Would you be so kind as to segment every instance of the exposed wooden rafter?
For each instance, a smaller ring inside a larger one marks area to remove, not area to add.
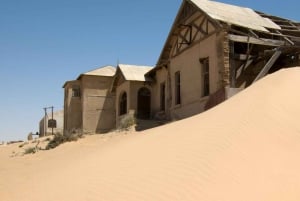
[[[243,36],[230,34],[228,36],[229,40],[236,42],[246,43],[250,43],[259,45],[274,46],[281,46],[285,45],[285,42],[283,41],[270,39],[262,38],[257,39],[257,38],[247,36]]]
[[[177,30],[174,34],[175,39],[172,46],[173,47],[171,51],[171,56],[175,56],[179,54],[183,51],[187,49],[191,45],[194,43],[198,42],[208,36],[211,32],[215,31],[215,29],[214,24],[210,22],[210,19],[209,19],[203,14],[199,12],[198,13],[193,15],[197,17],[195,17],[191,20],[192,19],[189,19],[187,24],[178,24],[177,26]],[[212,27],[214,28],[209,28]]]

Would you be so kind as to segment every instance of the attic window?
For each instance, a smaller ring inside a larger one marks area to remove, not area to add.
[[[80,97],[80,88],[78,87],[73,87],[72,90],[72,97]]]

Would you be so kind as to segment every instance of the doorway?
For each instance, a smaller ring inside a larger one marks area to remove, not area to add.
[[[137,110],[137,118],[142,119],[148,119],[150,118],[151,106],[151,93],[149,89],[145,87],[142,87],[138,92]]]

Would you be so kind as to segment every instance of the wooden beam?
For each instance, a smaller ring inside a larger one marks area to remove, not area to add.
[[[235,88],[236,86],[236,68],[234,59],[232,58],[234,54],[235,51],[234,46],[234,42],[230,41],[232,42],[229,42],[229,47],[230,51],[229,56],[230,54],[230,62],[229,60],[230,64],[230,87]]]
[[[283,37],[289,44],[294,45],[295,45],[288,37],[284,36]],[[280,34],[281,34],[280,31],[277,30],[276,32]]]
[[[236,79],[237,79],[242,75],[243,71],[244,71],[251,65],[254,60],[254,58],[249,58],[249,59],[244,62],[246,63],[244,63],[237,69],[236,74]]]
[[[253,82],[253,83],[257,81],[266,75],[271,68],[279,57],[281,55],[282,51],[280,48],[277,48],[276,52],[275,52],[266,64],[258,75]]]
[[[252,37],[244,36],[229,34],[228,36],[229,40],[236,42],[246,43],[250,43],[259,45],[274,46],[282,46],[286,43],[284,41],[268,39],[263,38],[257,39]]]
[[[244,54],[239,54],[235,53],[234,54],[233,58],[236,60],[244,61],[248,59],[248,58],[251,59],[256,56],[252,55]]]

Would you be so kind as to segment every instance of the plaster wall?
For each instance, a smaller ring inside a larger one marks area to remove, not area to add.
[[[146,85],[145,82],[139,81],[126,81],[117,87],[116,94],[116,115],[116,126],[118,127],[120,122],[122,118],[129,115],[130,116],[135,117],[137,113],[138,101],[138,91],[143,87],[145,87],[149,89],[151,93],[151,97],[152,95],[152,91],[150,87],[151,86]],[[119,106],[120,102],[120,96],[124,93],[122,92],[126,92],[127,94],[127,114],[123,115],[120,116]]]
[[[218,57],[218,51],[219,47],[217,41],[217,36],[218,35],[214,34],[199,43],[194,45],[179,55],[175,57],[170,59],[170,69],[171,85],[172,95],[171,114],[170,112],[171,119],[179,119],[187,117],[192,115],[197,114],[203,111],[208,98],[203,96],[203,78],[202,65],[198,59],[209,58],[209,66],[210,94],[212,94],[218,90],[221,86],[221,74],[220,70],[223,68],[219,66],[221,57]],[[181,104],[175,106],[175,73],[180,70],[181,80]]]
[[[151,97],[151,110],[152,116],[154,116],[159,112],[166,112],[167,114],[168,108],[168,102],[171,99],[167,94],[169,86],[168,77],[168,73],[167,68],[163,67],[156,71],[155,79],[155,83],[152,84],[152,93],[153,95]],[[161,111],[161,84],[165,83],[165,111]]]
[[[52,119],[52,113],[48,111],[48,116],[44,117],[40,120],[39,127],[39,136],[41,137],[43,136],[52,134],[52,128],[48,128],[48,120],[51,119]],[[58,111],[55,111],[53,114],[53,119],[56,120],[56,128],[53,129],[53,134],[58,134],[58,133],[62,134],[63,133],[64,115],[64,111],[62,110]],[[46,128],[46,133],[44,132],[45,130]]]
[[[72,129],[81,129],[82,127],[82,110],[81,97],[73,97],[72,95],[72,91],[73,87],[81,88],[80,82],[77,80],[73,81],[71,81],[66,84],[64,88],[65,88],[64,107],[64,131],[69,131]]]
[[[81,77],[82,86],[82,90],[83,124],[83,128],[84,132],[99,133],[104,133],[114,128],[115,124],[115,98],[109,91],[112,81],[112,77],[94,76],[85,75]]]

